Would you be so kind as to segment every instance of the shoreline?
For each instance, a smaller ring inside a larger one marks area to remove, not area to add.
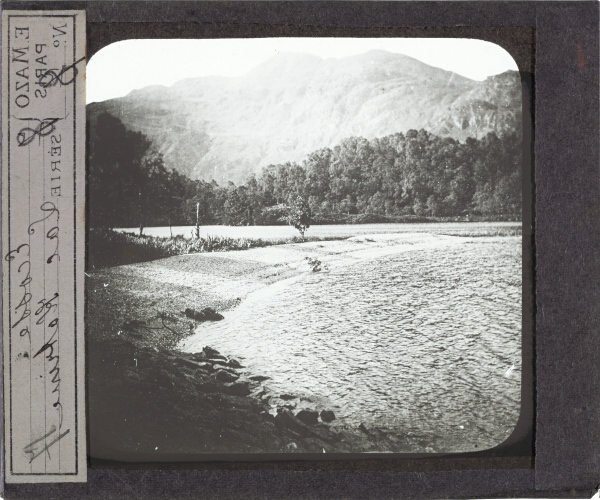
[[[409,225],[395,224],[369,224],[345,226],[312,226],[310,235],[305,238],[299,237],[291,227],[271,226],[206,226],[205,231],[216,228],[216,234],[207,233],[198,238],[187,238],[180,232],[190,227],[176,227],[174,236],[170,228],[170,236],[161,233],[167,228],[147,228],[155,234],[138,235],[128,229],[90,229],[88,237],[88,252],[85,269],[97,269],[158,260],[174,256],[203,253],[239,251],[273,246],[346,240],[359,236],[390,234],[408,234],[412,233],[470,237],[515,236],[521,234],[521,227],[511,223],[497,223],[491,224],[453,222]]]
[[[193,335],[198,324],[184,315],[186,307],[199,311],[208,307],[226,315],[253,294],[271,286],[313,271],[306,258],[317,259],[331,268],[359,263],[363,260],[436,245],[455,245],[465,243],[469,238],[431,235],[424,233],[353,236],[346,240],[292,244],[239,251],[176,256],[154,261],[92,271],[86,280],[89,373],[90,435],[90,456],[102,459],[157,460],[156,451],[188,455],[205,453],[280,452],[414,452],[423,437],[397,436],[379,429],[349,428],[339,425],[330,426],[311,415],[303,423],[284,405],[276,416],[269,413],[270,405],[262,397],[260,373],[242,374],[231,359],[216,352],[217,359],[234,366],[211,361],[206,349],[192,353],[181,351],[182,344]],[[167,439],[160,437],[175,424],[178,430]],[[149,434],[156,443],[155,449],[146,449]],[[134,434],[127,419],[136,421]],[[222,371],[230,372],[232,377],[217,374]],[[113,423],[108,427],[101,419],[108,419]],[[164,421],[165,409],[170,418]]]

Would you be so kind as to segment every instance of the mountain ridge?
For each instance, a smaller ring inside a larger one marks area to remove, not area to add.
[[[521,130],[521,85],[518,71],[508,71],[479,82],[426,64],[408,56],[382,51],[371,51],[361,55],[326,59],[302,53],[279,53],[240,77],[210,76],[184,79],[169,87],[153,86],[135,90],[124,97],[87,105],[92,134],[95,120],[100,113],[106,112],[120,119],[129,129],[141,132],[148,136],[163,155],[166,166],[194,178],[238,183],[270,163],[300,162],[312,151],[325,147],[333,147],[343,139],[352,136],[362,136],[368,139],[420,128],[441,136],[464,140],[468,137],[481,137],[490,131],[499,135]]]

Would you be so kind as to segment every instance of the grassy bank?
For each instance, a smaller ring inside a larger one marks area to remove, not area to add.
[[[107,229],[90,229],[88,236],[88,253],[85,266],[89,270],[148,261],[179,255],[209,252],[219,252],[263,247],[277,245],[315,241],[329,241],[345,238],[332,236],[322,237],[307,237],[303,239],[299,236],[283,238],[256,239],[252,238],[234,238],[222,236],[208,236],[195,239],[187,239],[182,236],[169,237],[141,236],[130,233],[123,233]]]
[[[144,235],[140,236],[130,232],[123,232],[106,229],[90,229],[88,236],[88,253],[86,263],[87,271],[91,270],[150,261],[174,256],[200,253],[234,251],[296,243],[342,240],[354,235],[352,230],[342,234],[338,231],[302,238],[298,236],[236,237],[221,235],[209,235],[199,238],[186,238],[181,235],[170,237]],[[521,236],[521,227],[491,226],[473,226],[469,224],[448,225],[443,227],[427,224],[422,227],[407,227],[408,231],[450,236],[475,237]]]

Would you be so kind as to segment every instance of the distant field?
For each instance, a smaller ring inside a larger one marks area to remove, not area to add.
[[[322,238],[333,237],[337,238],[371,234],[411,232],[421,232],[457,236],[517,236],[521,234],[521,223],[513,222],[457,222],[455,223],[379,224],[336,225],[316,225],[309,228],[306,233],[306,237],[317,237]],[[200,226],[200,237],[213,236],[252,239],[277,239],[294,237],[300,235],[292,226]],[[149,236],[166,237],[180,235],[190,239],[194,231],[195,226],[180,226],[176,227],[154,227],[144,228],[144,234]],[[116,231],[139,234],[139,228],[120,228]]]

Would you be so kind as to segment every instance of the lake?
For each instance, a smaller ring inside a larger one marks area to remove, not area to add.
[[[522,303],[522,250],[520,237],[512,237],[448,238],[449,242],[417,250],[389,254],[276,283],[250,295],[221,322],[200,325],[193,336],[184,342],[184,349],[197,352],[206,344],[240,359],[250,372],[271,377],[265,384],[276,403],[283,404],[278,395],[295,396],[286,403],[297,409],[305,408],[332,409],[338,418],[333,425],[365,425],[424,437],[421,452],[463,452],[492,447],[504,441],[513,430],[520,412]],[[473,225],[457,224],[334,226],[315,227],[315,234],[358,234],[420,231],[424,225],[429,232],[473,231]],[[227,235],[254,234],[262,228],[216,228]],[[493,233],[494,228],[515,226],[487,224],[479,228]],[[278,227],[267,230],[282,234],[292,228]]]
[[[426,232],[434,234],[466,235],[473,234],[487,234],[494,235],[498,231],[504,231],[510,229],[520,230],[521,223],[509,222],[490,223],[486,222],[453,222],[451,223],[423,223],[415,224],[409,223],[338,225],[319,225],[311,226],[306,232],[306,237],[346,237],[369,234],[379,234],[413,232]],[[299,236],[299,232],[291,226],[215,226],[200,226],[200,237],[219,236],[237,238],[264,239],[287,238]],[[166,227],[150,227],[144,228],[143,234],[162,237],[181,235],[188,238],[195,232],[195,226],[175,226],[170,229]],[[140,228],[121,228],[116,231],[138,233]]]

